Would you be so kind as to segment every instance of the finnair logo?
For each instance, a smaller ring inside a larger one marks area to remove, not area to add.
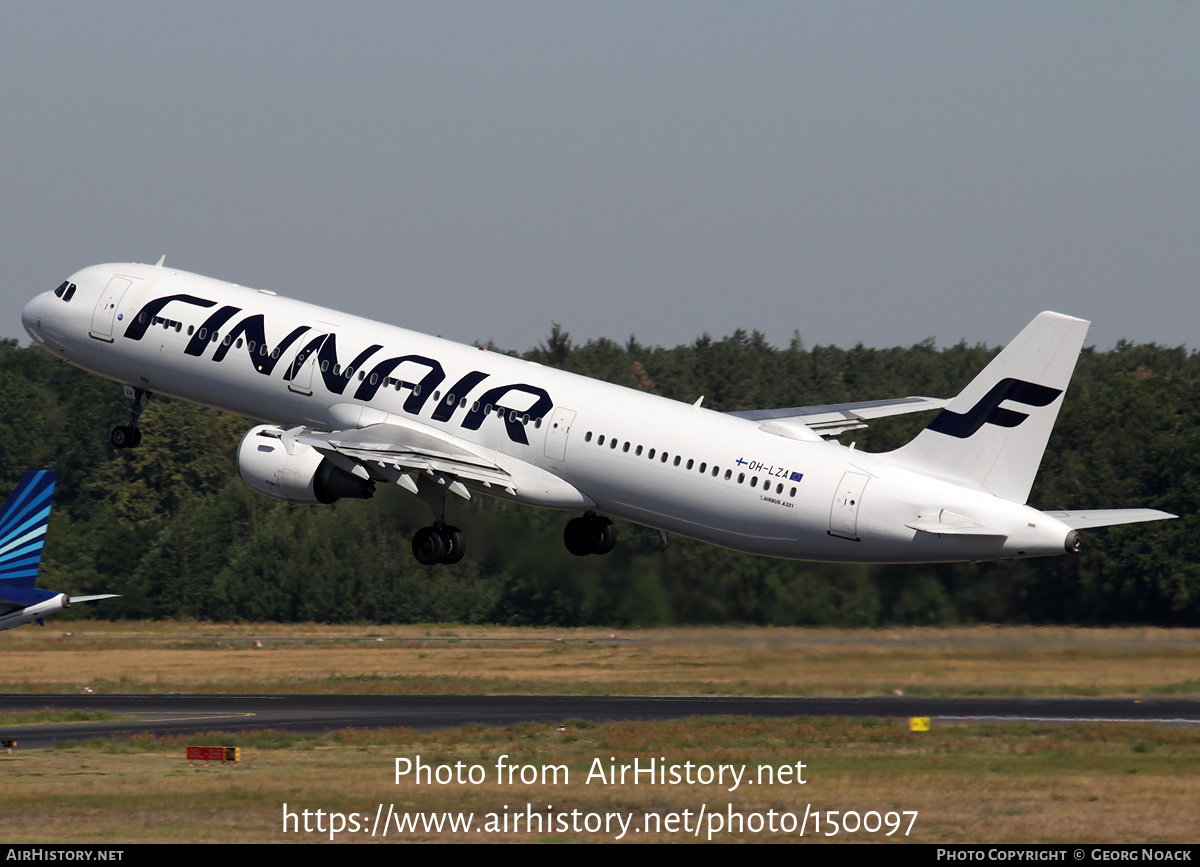
[[[1006,400],[1034,407],[1045,407],[1062,394],[1062,390],[1007,377],[999,382],[967,412],[960,414],[944,409],[929,426],[929,430],[964,439],[974,435],[985,423],[1007,428],[1015,428],[1028,418],[1028,413],[1003,408],[999,405]]]
[[[450,422],[459,415],[458,425],[468,430],[478,430],[490,414],[503,423],[509,440],[521,445],[530,445],[525,429],[530,421],[543,418],[554,405],[547,390],[525,382],[493,386],[472,400],[467,396],[492,375],[484,371],[470,371],[440,394],[448,375],[439,360],[415,354],[381,358],[382,344],[370,344],[343,367],[338,358],[338,334],[300,324],[272,348],[267,343],[267,324],[264,314],[243,315],[242,309],[185,293],[159,297],[145,304],[123,332],[126,339],[142,340],[150,327],[168,320],[159,314],[172,302],[205,309],[217,308],[195,329],[188,327],[189,339],[183,354],[199,358],[211,349],[210,361],[221,362],[244,346],[254,371],[269,378],[279,368],[284,381],[293,382],[314,354],[313,366],[329,394],[342,395],[353,387],[353,399],[369,403],[383,388],[408,389],[408,394],[402,409],[416,416],[435,397],[434,422]],[[405,380],[394,374],[403,365],[408,365]]]

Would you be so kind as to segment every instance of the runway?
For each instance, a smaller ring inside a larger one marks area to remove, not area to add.
[[[0,727],[0,739],[18,741],[18,749],[49,747],[60,741],[150,733],[157,735],[273,729],[312,734],[344,728],[443,728],[475,723],[500,727],[525,721],[558,725],[573,718],[593,722],[670,719],[691,716],[729,715],[766,717],[827,716],[894,718],[930,717],[935,724],[971,721],[1088,722],[1136,722],[1161,725],[1200,726],[1200,698],[917,698],[566,696],[247,695],[52,695],[11,695],[0,697],[0,713],[41,710],[104,712],[134,717],[130,720]]]

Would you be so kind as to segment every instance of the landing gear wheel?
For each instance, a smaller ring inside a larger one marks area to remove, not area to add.
[[[118,426],[112,429],[110,436],[110,441],[113,446],[118,449],[122,449],[135,447],[140,438],[140,432],[135,428],[127,426]]]
[[[564,530],[564,542],[569,552],[577,556],[586,556],[593,552],[600,540],[600,535],[595,526],[588,516],[571,519],[567,524]]]
[[[412,547],[415,558],[423,565],[452,564],[459,562],[466,553],[465,535],[458,527],[436,524],[419,529],[413,538]]]
[[[149,391],[125,384],[124,391],[128,402],[126,408],[128,415],[128,424],[115,427],[110,434],[110,442],[116,449],[136,448],[141,442],[141,433],[137,425],[138,419],[151,395]]]
[[[609,553],[615,546],[617,539],[616,528],[612,521],[606,517],[590,512],[568,522],[564,531],[564,542],[569,552],[577,556],[585,556],[591,554],[603,555]]]
[[[435,527],[429,526],[418,530],[413,537],[412,548],[415,558],[423,565],[435,565],[442,562],[447,553],[447,542]]]
[[[447,552],[440,562],[447,565],[459,562],[465,554],[466,550],[465,534],[459,528],[452,526],[442,528],[442,535],[447,544]]]
[[[591,520],[597,531],[598,540],[592,551],[593,554],[600,555],[606,554],[612,551],[617,541],[617,529],[611,520],[603,516],[594,516]]]

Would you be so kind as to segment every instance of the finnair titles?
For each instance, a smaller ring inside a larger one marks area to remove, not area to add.
[[[1090,323],[1049,311],[1039,315],[952,400],[915,397],[847,404],[723,413],[653,395],[175,269],[158,265],[108,264],[88,267],[27,303],[22,322],[35,342],[73,365],[124,384],[128,419],[110,434],[115,448],[136,448],[142,436],[138,417],[154,392],[258,420],[242,439],[237,457],[240,476],[254,490],[291,503],[328,504],[342,498],[369,498],[379,484],[398,484],[429,504],[432,521],[413,535],[413,553],[423,565],[457,563],[467,550],[464,533],[447,521],[446,493],[467,499],[476,494],[582,513],[565,521],[564,543],[576,555],[605,554],[617,543],[612,516],[744,552],[776,557],[835,562],[942,562],[1043,556],[1079,550],[1079,529],[1175,517],[1164,512],[1139,508],[1047,513],[1025,504]],[[890,453],[866,454],[831,439],[874,418],[924,410],[940,410],[916,439]]]

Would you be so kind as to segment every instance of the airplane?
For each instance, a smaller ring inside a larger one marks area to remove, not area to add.
[[[478,493],[530,505],[582,512],[565,523],[564,544],[575,556],[606,554],[616,543],[615,517],[743,552],[799,560],[868,563],[922,563],[1027,558],[1079,551],[1081,529],[1177,517],[1157,510],[1041,511],[1025,504],[1090,322],[1051,312],[1041,313],[952,400],[917,397],[834,405],[726,413],[637,391],[553,368],[164,266],[165,256],[155,264],[102,264],[83,269],[25,306],[22,324],[36,343],[71,364],[124,384],[128,423],[112,429],[111,444],[118,449],[139,445],[138,418],[152,392],[227,411],[261,422],[245,434],[237,450],[238,472],[249,488],[290,503],[327,504],[342,498],[370,498],[378,484],[397,484],[429,505],[433,520],[412,537],[413,554],[422,565],[455,564],[466,552],[465,534],[446,520],[446,493],[467,499]],[[865,453],[831,439],[874,418],[931,409],[941,410],[911,442],[888,453]]]
[[[36,589],[35,584],[44,544],[57,474],[53,471],[31,471],[26,473],[0,510],[0,631],[35,621],[44,627],[44,617],[65,609],[74,603],[114,598],[114,594],[71,597],[55,591]]]

